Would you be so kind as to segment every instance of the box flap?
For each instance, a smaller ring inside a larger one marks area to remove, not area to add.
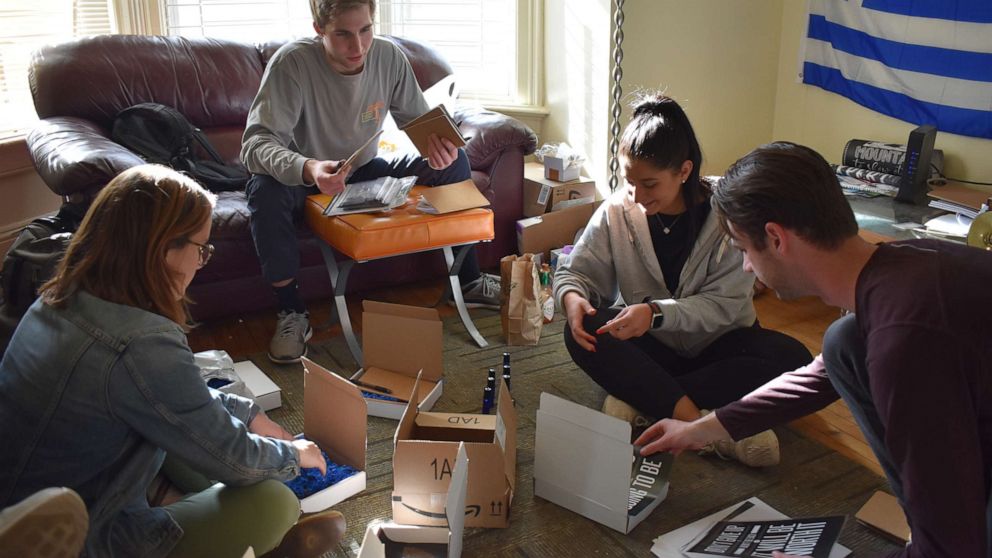
[[[495,436],[503,451],[504,457],[504,470],[511,488],[515,488],[515,478],[517,419],[515,408],[508,387],[503,379],[499,377],[499,396],[497,402],[497,420],[495,430]]]
[[[444,214],[462,210],[489,206],[490,202],[478,189],[470,178],[456,183],[430,188],[422,192],[422,197],[440,214]]]
[[[335,463],[351,466],[363,472],[366,467],[367,419],[367,405],[358,388],[349,381],[334,374],[303,356],[304,380],[304,436],[319,445]]]
[[[631,425],[625,421],[561,398],[546,392],[542,392],[539,405],[539,409],[544,412],[561,418],[567,421],[580,425],[584,428],[615,439],[626,444],[630,443],[632,435]]]
[[[399,440],[408,439],[411,437],[415,422],[416,417],[419,411],[418,409],[416,397],[418,386],[419,388],[422,373],[418,372],[401,419],[394,433],[394,451],[396,445]]]
[[[364,367],[368,369],[373,367],[404,374],[414,378],[422,369],[423,379],[438,382],[443,376],[442,348],[443,344],[442,324],[436,309],[365,301],[363,316],[363,339]]]
[[[460,443],[458,449],[447,498],[445,511],[450,529],[448,558],[456,558],[461,555],[465,518],[465,504],[467,491],[468,473],[468,458],[464,443]]]

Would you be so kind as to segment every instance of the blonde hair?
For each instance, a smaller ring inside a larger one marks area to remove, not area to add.
[[[100,191],[83,220],[53,278],[40,288],[42,299],[51,306],[60,307],[79,289],[104,300],[145,309],[184,325],[189,321],[188,302],[185,294],[177,301],[176,286],[180,281],[179,273],[166,265],[166,252],[171,248],[180,248],[210,220],[216,197],[192,179],[164,166],[147,164],[125,170]]]
[[[322,29],[341,14],[349,10],[366,5],[369,7],[370,15],[374,20],[376,5],[375,0],[310,0],[310,6],[313,20],[316,25]]]

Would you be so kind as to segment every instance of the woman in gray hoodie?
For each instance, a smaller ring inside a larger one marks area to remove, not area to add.
[[[574,361],[609,394],[603,411],[646,427],[645,418],[692,420],[701,417],[701,409],[715,408],[735,400],[782,373],[807,364],[812,356],[800,342],[782,333],[760,328],[752,302],[754,276],[743,271],[741,253],[728,247],[728,239],[711,210],[709,184],[700,177],[701,151],[690,122],[681,107],[669,97],[653,94],[639,100],[619,146],[626,186],[613,193],[595,212],[567,262],[558,269],[554,278],[555,298],[568,317],[564,341]],[[721,455],[755,466],[775,465],[779,457],[777,440],[771,430],[736,443],[727,443],[710,448]]]

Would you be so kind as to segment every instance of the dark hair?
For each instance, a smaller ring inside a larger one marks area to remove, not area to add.
[[[710,186],[700,180],[702,154],[697,138],[686,114],[674,99],[656,92],[641,94],[632,104],[633,115],[622,135],[618,151],[620,156],[648,162],[660,169],[679,171],[686,160],[691,161],[692,169],[681,189],[691,229],[698,232],[701,223],[696,223],[696,214],[691,208],[710,195]]]
[[[788,142],[776,142],[758,147],[733,164],[713,190],[713,203],[725,228],[729,222],[737,232],[746,236],[759,251],[766,247],[765,225],[771,221],[794,231],[801,237],[819,248],[832,249],[858,233],[858,226],[851,208],[845,199],[834,171],[820,154],[807,147]]]
[[[359,7],[368,5],[371,17],[375,17],[376,4],[374,0],[310,0],[310,4],[313,21],[318,27],[323,28],[329,23],[346,11]]]
[[[40,288],[42,299],[51,306],[62,307],[76,291],[82,289],[101,299],[154,312],[183,325],[188,322],[187,299],[176,300],[176,272],[169,269],[166,259],[167,249],[184,246],[191,236],[210,220],[216,197],[190,178],[162,165],[147,164],[126,169],[100,191],[71,241],[65,255],[56,269],[55,276]]]

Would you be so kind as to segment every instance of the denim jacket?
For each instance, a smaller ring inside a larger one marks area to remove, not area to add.
[[[132,556],[155,557],[167,555],[182,536],[182,530],[165,509],[148,507],[146,489],[168,451],[206,476],[229,485],[247,485],[271,478],[285,481],[300,474],[297,454],[291,443],[250,434],[246,426],[260,409],[249,400],[209,389],[202,380],[182,328],[168,318],[137,308],[108,302],[81,291],[59,310],[37,300],[20,323],[0,365],[0,496],[0,506],[10,506],[44,487],[67,486],[78,492],[86,504],[91,522],[84,552],[89,556]]]

